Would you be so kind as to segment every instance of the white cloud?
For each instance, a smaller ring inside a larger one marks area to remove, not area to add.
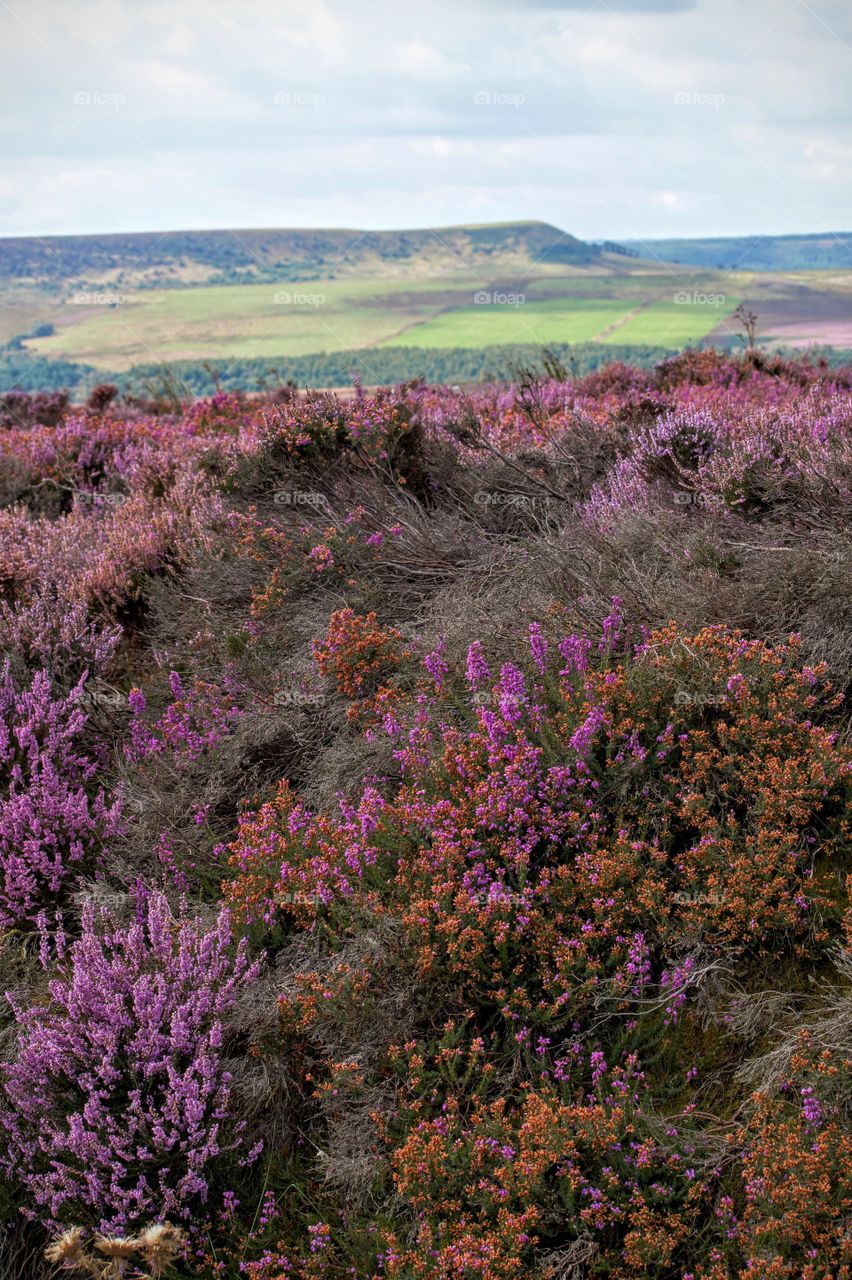
[[[848,224],[852,197],[849,145],[852,14],[844,0],[741,0],[558,2],[431,0],[428,6],[401,6],[390,0],[311,0],[180,0],[74,0],[29,0],[24,24],[0,7],[0,32],[8,63],[0,85],[5,187],[0,187],[0,229],[7,233],[303,223],[382,226],[525,217],[543,217],[586,237],[818,230]],[[121,108],[72,110],[73,95],[80,90],[125,96]]]
[[[420,40],[415,39],[402,42],[391,51],[391,65],[395,70],[414,77],[441,79],[457,77],[469,69],[466,64],[457,62],[448,57],[439,50]]]

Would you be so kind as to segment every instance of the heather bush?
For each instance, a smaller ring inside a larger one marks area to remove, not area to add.
[[[195,762],[231,732],[243,713],[236,703],[239,691],[226,676],[221,688],[198,680],[186,687],[178,672],[172,671],[169,676],[169,688],[172,700],[162,716],[152,724],[146,723],[144,717],[147,705],[144,695],[138,688],[133,688],[128,696],[130,712],[130,739],[126,747],[127,756],[136,761],[141,761],[168,751],[176,765]]]
[[[259,838],[254,817],[234,847],[234,862],[247,874],[246,899],[268,919],[279,886],[298,888],[301,906],[357,896],[361,880],[373,911],[379,882],[429,958],[481,1002],[488,993],[517,1004],[519,1016],[565,1011],[596,989],[638,930],[646,932],[658,955],[688,935],[696,947],[761,948],[774,937],[820,938],[811,921],[828,907],[814,868],[835,856],[844,832],[836,823],[851,765],[834,732],[819,723],[838,702],[820,683],[823,670],[796,670],[797,640],[776,651],[718,628],[682,638],[674,627],[653,633],[630,652],[616,611],[605,622],[601,640],[570,634],[549,645],[539,627],[531,633],[532,654],[520,666],[505,662],[496,683],[478,645],[470,648],[465,694],[450,679],[438,654],[426,658],[432,692],[422,690],[410,714],[401,694],[381,700],[383,729],[395,740],[404,784],[389,801],[367,787],[358,816],[322,832],[322,857],[314,855],[315,819],[292,811],[287,789],[260,811],[259,822],[281,832],[275,843]],[[336,661],[358,655],[358,638],[348,634],[331,649]],[[373,636],[363,648],[363,681],[373,677],[378,652]],[[448,720],[461,696],[471,728]],[[272,898],[258,904],[258,885],[270,883]],[[242,890],[239,878],[226,891],[238,906]],[[648,796],[655,795],[654,825],[648,823]],[[528,972],[536,998],[517,979]],[[512,974],[512,995],[497,995]],[[285,854],[277,868],[271,850]]]
[[[217,1171],[231,1159],[253,1160],[258,1151],[246,1151],[240,1122],[234,1116],[223,1025],[240,989],[258,974],[242,943],[235,947],[226,911],[208,929],[184,910],[174,916],[164,895],[138,890],[132,920],[122,924],[88,902],[83,910],[81,936],[67,946],[54,938],[61,959],[45,1000],[28,1008],[14,1006],[20,1034],[14,1058],[2,1065],[5,1108],[0,1116],[7,1138],[6,1168],[22,1178],[31,1202],[29,1211],[57,1227],[81,1225],[109,1233],[122,1232],[170,1215],[182,1218],[208,1200]]]
[[[790,1062],[789,1074],[773,1089],[759,1091],[741,1137],[744,1208],[735,1236],[743,1257],[745,1274],[754,1273],[776,1280],[812,1280],[829,1275],[843,1276],[852,1265],[852,1245],[847,1226],[852,1208],[852,1139],[847,1118],[851,1099],[848,1084],[852,1064],[847,1045],[818,1049],[804,1030]]]
[[[13,605],[0,599],[0,651],[7,652],[14,676],[24,678],[27,671],[44,670],[54,682],[68,690],[85,674],[90,678],[104,675],[122,636],[117,626],[101,626],[90,620],[83,603],[70,604],[50,588],[39,588],[30,598]]]
[[[457,1026],[448,1027],[435,1059],[410,1046],[402,1056],[404,1096],[396,1124],[402,1131],[391,1157],[395,1186],[414,1212],[416,1236],[388,1240],[389,1276],[476,1276],[505,1280],[525,1274],[533,1244],[560,1249],[568,1260],[571,1249],[584,1244],[599,1273],[623,1280],[636,1275],[661,1276],[670,1272],[706,1209],[711,1171],[691,1117],[664,1125],[647,1105],[647,1085],[634,1053],[613,1065],[598,1050],[586,1055],[576,1044],[554,1061],[546,1042],[536,1048],[543,1069],[513,1097],[495,1088],[494,1071],[481,1037],[466,1046]]]
[[[379,994],[401,963],[431,1021],[461,1006],[472,1011],[469,1030],[434,1047],[426,1027],[401,1048],[390,1023],[384,1052],[372,1046],[380,1075],[395,1061],[412,1101],[376,1118],[397,1192],[405,1198],[416,1235],[385,1236],[389,1274],[505,1277],[525,1275],[535,1249],[566,1253],[585,1241],[606,1275],[668,1275],[695,1234],[724,1219],[720,1136],[661,1116],[656,1091],[674,1087],[691,1112],[700,1082],[694,1069],[666,1084],[643,1071],[643,1057],[693,1019],[714,975],[738,960],[743,974],[769,952],[810,959],[826,948],[841,914],[830,882],[847,837],[841,816],[851,762],[825,721],[838,706],[820,671],[799,666],[796,638],[777,650],[717,627],[686,638],[673,626],[632,640],[617,604],[594,636],[530,629],[527,652],[494,673],[483,643],[470,646],[461,688],[440,647],[427,656],[420,691],[394,702],[383,719],[403,772],[401,787],[388,798],[371,786],[337,817],[311,814],[287,789],[242,822],[226,897],[278,947],[291,929],[308,929],[327,959],[291,976],[280,1007],[288,1035],[330,1045],[327,1085],[318,1090],[327,1123],[335,1126],[366,1083],[344,1070],[353,1022],[384,1026]],[[379,921],[397,925],[394,961],[377,944],[353,950],[356,938],[376,938]],[[499,1064],[516,1055],[522,1100],[500,1088]],[[641,1105],[619,1073],[625,1070],[643,1082]],[[426,1090],[423,1057],[433,1054],[437,1065]],[[614,1068],[616,1087],[604,1093],[601,1081]]]
[[[0,926],[6,927],[31,919],[64,892],[84,871],[91,873],[102,863],[105,845],[120,832],[122,824],[120,799],[109,801],[96,780],[101,759],[84,738],[87,718],[79,703],[86,684],[83,677],[69,693],[56,692],[44,670],[35,673],[28,685],[18,686],[12,677],[8,658],[0,678]]]

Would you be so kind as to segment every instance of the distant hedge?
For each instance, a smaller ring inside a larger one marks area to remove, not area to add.
[[[356,378],[366,385],[389,385],[420,378],[433,383],[464,383],[517,379],[522,369],[532,368],[544,373],[555,365],[563,376],[581,376],[614,361],[647,368],[676,353],[674,348],[600,344],[509,345],[441,350],[403,347],[312,354],[295,357],[180,361],[136,365],[121,374],[78,363],[40,358],[13,342],[0,350],[0,394],[8,390],[35,391],[68,391],[74,400],[85,398],[97,383],[114,383],[122,394],[146,397],[160,395],[165,388],[183,398],[202,396],[221,390],[257,391],[291,383],[299,387],[349,387]],[[848,360],[848,353],[829,347],[814,347],[810,353],[813,358],[825,357],[832,366]]]

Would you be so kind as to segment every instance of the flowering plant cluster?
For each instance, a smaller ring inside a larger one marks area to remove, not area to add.
[[[208,1198],[211,1171],[223,1154],[244,1149],[241,1122],[232,1123],[231,1075],[226,1066],[223,1024],[240,987],[256,976],[243,942],[235,947],[225,911],[208,930],[186,913],[174,916],[164,895],[139,890],[132,919],[123,925],[88,903],[83,911],[81,936],[67,946],[61,937],[54,940],[60,956],[58,975],[49,982],[47,1002],[18,1012],[21,1034],[16,1057],[3,1065],[4,1108],[0,1115],[7,1142],[5,1165],[24,1179],[34,1212],[51,1224],[80,1223],[106,1233],[121,1232],[165,1215],[185,1217],[193,1203]],[[241,1151],[245,1159],[254,1159],[259,1151]]]
[[[651,371],[612,366],[583,379],[536,378],[470,389],[411,385],[345,398],[323,393],[221,394],[167,412],[122,405],[103,387],[83,410],[29,400],[7,423],[0,472],[0,961],[7,970],[0,1090],[0,1161],[8,1176],[0,1216],[19,1210],[50,1233],[49,1260],[87,1275],[330,1280],[540,1280],[585,1276],[663,1280],[849,1280],[852,1132],[850,742],[841,689],[848,683],[848,525],[852,507],[852,375],[812,363],[686,352]]]
[[[715,627],[685,638],[672,625],[631,644],[616,603],[596,639],[578,633],[548,641],[540,625],[530,627],[528,656],[494,675],[478,643],[466,655],[469,727],[447,720],[460,695],[445,661],[431,653],[420,692],[383,719],[404,775],[396,796],[384,797],[371,786],[336,819],[309,813],[286,786],[261,812],[246,816],[231,857],[237,876],[226,885],[227,899],[248,919],[309,929],[342,957],[319,974],[297,975],[280,1008],[290,1034],[327,1040],[329,1019],[346,1024],[382,982],[375,954],[354,965],[343,956],[364,919],[395,921],[417,982],[453,991],[491,1035],[449,1035],[435,1050],[431,1092],[424,1092],[425,1046],[415,1041],[388,1051],[412,1097],[409,1106],[379,1125],[396,1186],[419,1224],[415,1244],[392,1234],[385,1238],[387,1275],[524,1275],[530,1249],[553,1235],[552,1221],[568,1217],[614,1275],[665,1274],[701,1221],[725,1222],[726,1250],[753,1248],[755,1209],[733,1228],[723,1205],[722,1154],[693,1122],[664,1124],[640,1064],[639,1052],[689,1019],[698,985],[716,966],[786,946],[808,958],[831,940],[825,917],[836,911],[825,875],[846,840],[841,815],[851,757],[823,721],[838,704],[821,671],[797,664],[798,638],[776,649]],[[501,1092],[497,1072],[508,1041],[524,1063],[522,1101]],[[677,703],[675,690],[699,683],[725,692],[712,700]],[[592,1024],[606,1049],[584,1049],[582,1028]],[[742,1177],[744,1194],[753,1155],[744,1129]],[[694,1099],[697,1073],[689,1070],[681,1087]],[[615,1082],[604,1096],[601,1081],[614,1070]],[[635,1097],[623,1074],[642,1082]]]
[[[147,702],[141,690],[133,687],[128,696],[130,712],[130,739],[126,746],[126,753],[130,759],[139,762],[168,751],[177,765],[197,761],[202,754],[227,737],[244,713],[237,701],[239,691],[226,674],[221,687],[196,678],[187,688],[178,672],[172,671],[167,679],[172,700],[161,717],[151,725],[145,721]]]
[[[14,682],[8,658],[0,675],[0,928],[31,918],[52,902],[84,871],[92,872],[104,858],[104,847],[122,828],[121,803],[116,797],[111,803],[97,784],[98,757],[85,742],[86,715],[78,703],[85,686],[84,678],[68,693],[57,693],[45,671],[38,671],[24,688]]]

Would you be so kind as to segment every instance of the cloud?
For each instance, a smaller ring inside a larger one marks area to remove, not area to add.
[[[527,9],[537,9],[597,11],[611,12],[614,14],[633,13],[673,13],[695,9],[699,0],[499,0],[500,4]]]
[[[373,226],[527,217],[543,217],[587,237],[805,230],[848,223],[852,178],[847,160],[852,19],[843,0],[794,0],[788,9],[765,0],[612,0],[487,4],[485,0],[431,0],[427,9],[379,0],[312,0],[243,0],[238,9],[225,0],[74,0],[31,0],[24,25],[0,5],[0,36],[8,55],[0,86],[0,133],[6,189],[0,193],[0,231],[18,233],[308,222]]]

